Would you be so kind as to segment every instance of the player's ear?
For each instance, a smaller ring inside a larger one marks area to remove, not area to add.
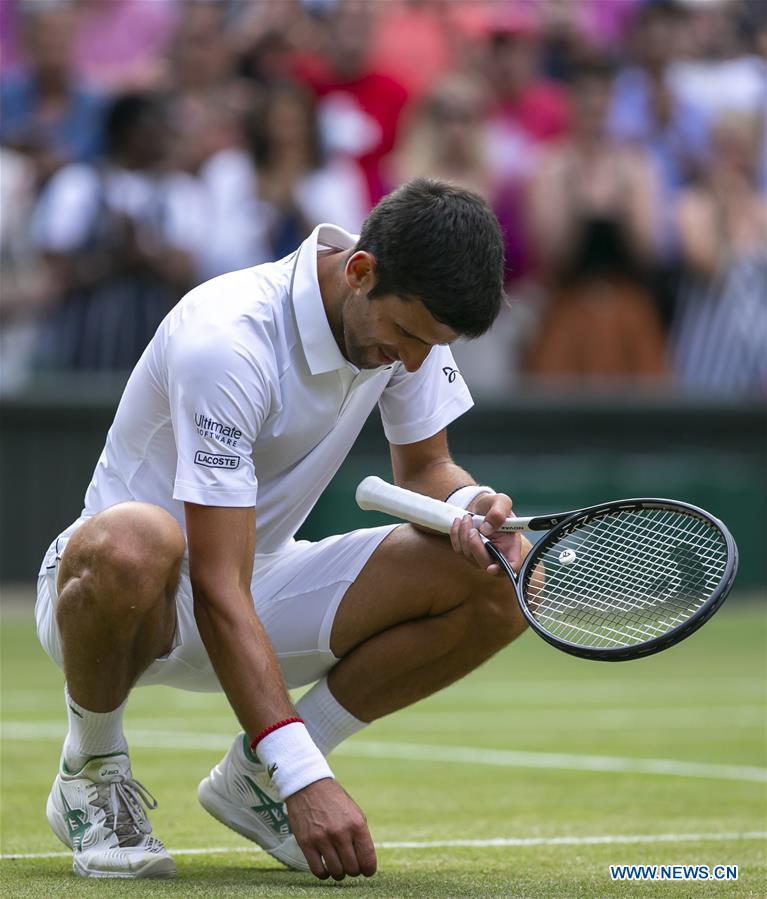
[[[367,293],[375,286],[376,278],[376,261],[374,256],[366,251],[357,251],[347,260],[345,272],[347,282],[352,289],[361,290]]]

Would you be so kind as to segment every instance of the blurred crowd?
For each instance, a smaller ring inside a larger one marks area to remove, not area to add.
[[[0,6],[2,34],[0,375],[4,392],[16,390],[37,372],[126,370],[132,366],[168,309],[192,286],[208,278],[286,255],[321,221],[356,231],[374,202],[403,181],[423,173],[451,180],[482,194],[496,211],[506,239],[508,304],[489,335],[455,349],[475,393],[503,394],[533,379],[551,384],[643,385],[733,397],[767,393],[767,0],[116,0],[3,0]]]

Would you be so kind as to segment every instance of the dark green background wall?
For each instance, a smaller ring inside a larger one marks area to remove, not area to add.
[[[620,497],[646,495],[675,497],[704,507],[727,522],[741,547],[740,587],[767,586],[767,464],[767,415],[760,404],[713,404],[657,396],[533,394],[527,391],[524,399],[495,408],[481,404],[452,426],[450,442],[454,457],[480,480],[512,494],[518,514],[543,513]],[[0,451],[0,580],[24,580],[34,577],[48,542],[80,512],[83,496],[112,418],[121,384],[56,382],[0,403]],[[380,424],[373,415],[356,446],[300,533],[310,539],[345,530],[380,523],[384,517],[358,511],[353,497],[357,482],[368,473],[389,477],[388,453]]]

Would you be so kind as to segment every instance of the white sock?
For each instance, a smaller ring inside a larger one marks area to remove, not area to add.
[[[323,678],[310,689],[296,704],[296,711],[303,720],[310,735],[320,751],[326,756],[338,745],[352,735],[367,726],[366,722],[361,721],[344,708],[335,698],[328,687],[327,679]]]
[[[73,773],[79,772],[91,757],[128,752],[128,746],[123,730],[123,715],[127,702],[127,698],[117,709],[105,713],[93,712],[84,708],[73,699],[65,685],[65,699],[67,707],[69,730],[63,747],[63,758],[66,768]]]

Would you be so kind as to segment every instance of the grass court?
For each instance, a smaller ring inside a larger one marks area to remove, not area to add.
[[[337,776],[366,812],[378,849],[379,873],[369,881],[347,879],[339,885],[290,872],[209,817],[196,802],[196,785],[227,748],[237,726],[223,696],[150,687],[134,692],[126,717],[134,774],[161,802],[151,818],[155,830],[175,856],[179,872],[175,881],[86,881],[72,874],[70,857],[48,828],[44,810],[65,729],[61,674],[39,648],[34,632],[31,591],[23,591],[27,604],[7,591],[2,630],[2,853],[0,894],[11,897],[323,897],[477,897],[763,897],[767,892],[765,765],[765,623],[763,599],[733,596],[711,622],[686,642],[661,655],[635,662],[611,664],[571,659],[529,633],[472,676],[424,703],[377,723],[341,747],[330,759]],[[608,865],[621,864],[738,864],[738,882],[612,882]]]

